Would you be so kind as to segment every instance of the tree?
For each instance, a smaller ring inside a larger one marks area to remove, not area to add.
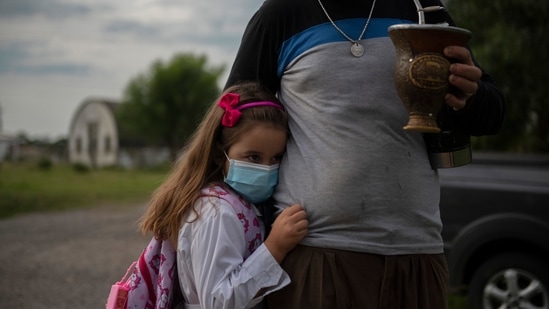
[[[458,26],[472,31],[473,35],[470,46],[479,64],[489,72],[502,89],[507,101],[507,112],[504,126],[498,136],[477,138],[475,141],[477,146],[485,148],[518,152],[549,152],[549,88],[546,83],[549,79],[549,63],[547,59],[549,55],[549,24],[546,19],[549,14],[549,2],[536,0],[499,0],[489,1],[467,0],[451,0],[448,4],[448,9]]]
[[[183,53],[175,55],[167,64],[159,60],[153,63],[147,73],[143,73],[130,80],[125,90],[122,106],[117,113],[121,134],[124,138],[135,141],[144,138],[149,143],[167,146],[170,150],[171,157],[174,161],[178,152],[195,128],[207,109],[220,92],[217,81],[225,67],[207,67],[207,56],[196,56],[192,54]]]

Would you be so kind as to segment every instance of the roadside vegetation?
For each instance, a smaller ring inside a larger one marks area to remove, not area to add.
[[[108,168],[92,170],[82,165],[54,164],[47,160],[41,160],[37,162],[20,163],[14,164],[5,162],[0,164],[0,219],[23,213],[56,211],[88,207],[105,203],[122,203],[144,202],[148,199],[155,188],[160,185],[167,172],[167,167],[144,170],[126,170],[118,168]]]

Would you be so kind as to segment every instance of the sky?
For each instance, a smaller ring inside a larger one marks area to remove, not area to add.
[[[32,138],[56,140],[67,136],[71,119],[79,105],[87,98],[121,99],[125,87],[132,78],[147,71],[154,60],[169,61],[175,54],[184,52],[207,56],[210,66],[226,65],[226,71],[218,81],[223,85],[237,50],[245,25],[264,0],[126,0],[122,1],[102,0],[0,0],[0,133],[11,135],[23,133]]]

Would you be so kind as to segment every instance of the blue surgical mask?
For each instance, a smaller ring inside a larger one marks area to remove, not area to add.
[[[265,165],[236,160],[228,158],[230,164],[227,175],[224,180],[230,187],[251,203],[257,203],[265,201],[270,197],[271,197],[278,182],[278,176],[279,164],[271,165]]]

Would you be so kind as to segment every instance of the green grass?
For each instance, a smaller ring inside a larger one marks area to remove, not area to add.
[[[163,180],[167,173],[166,169],[146,171],[140,170],[103,169],[95,170],[89,170],[67,165],[60,165],[44,166],[37,163],[16,164],[2,163],[0,167],[0,219],[21,213],[53,211],[87,207],[103,203],[127,203],[147,200],[153,191]]]

